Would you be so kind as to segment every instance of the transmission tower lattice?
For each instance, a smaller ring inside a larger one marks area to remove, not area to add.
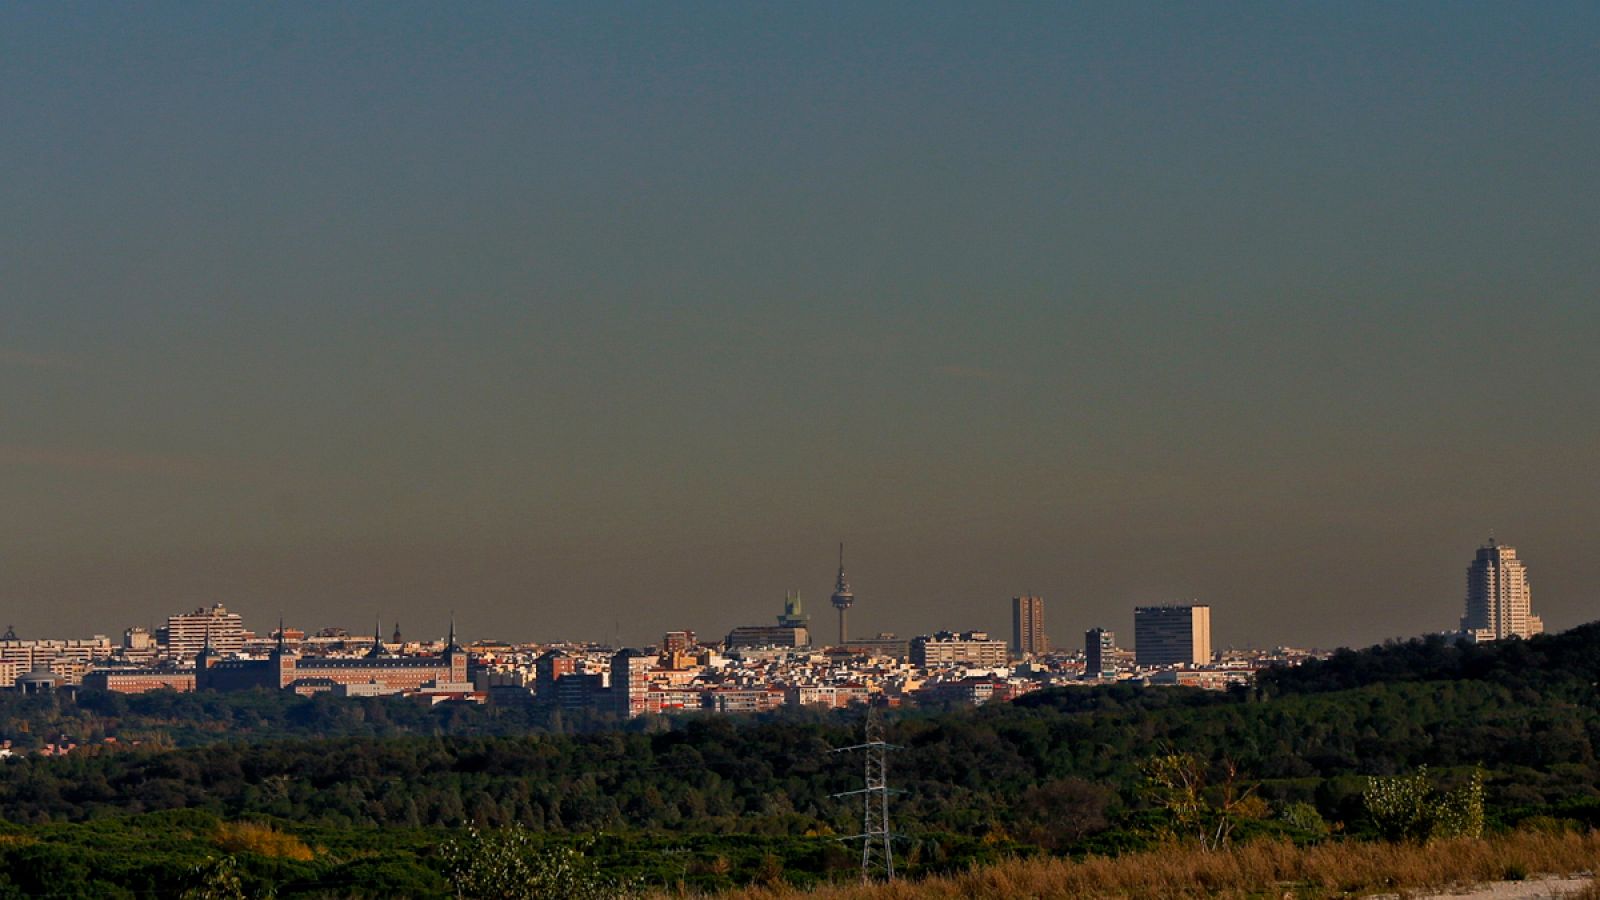
[[[883,741],[883,724],[874,707],[870,707],[864,724],[865,740],[861,744],[834,749],[834,753],[862,752],[864,756],[865,787],[859,790],[843,792],[831,796],[840,797],[860,795],[863,799],[863,823],[861,833],[840,840],[862,840],[861,872],[863,882],[871,881],[878,872],[885,881],[893,881],[895,873],[888,802],[891,791],[887,783],[887,752],[901,748]]]

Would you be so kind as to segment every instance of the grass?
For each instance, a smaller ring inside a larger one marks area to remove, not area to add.
[[[1402,895],[1500,880],[1517,880],[1535,874],[1570,874],[1600,870],[1600,831],[1585,834],[1520,831],[1483,839],[1441,839],[1424,845],[1345,841],[1300,848],[1281,840],[1263,840],[1212,853],[1177,845],[1114,857],[1017,859],[948,876],[886,884],[841,884],[806,891],[790,888],[750,888],[719,895],[724,900],[902,900],[1048,898],[1320,898],[1385,893]],[[1591,887],[1585,897],[1600,900],[1600,890]]]

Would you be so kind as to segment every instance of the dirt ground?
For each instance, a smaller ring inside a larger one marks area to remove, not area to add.
[[[1587,887],[1595,880],[1594,876],[1586,874],[1574,876],[1547,876],[1530,878],[1522,881],[1502,881],[1441,893],[1422,895],[1418,900],[1523,900],[1544,900],[1567,897]]]

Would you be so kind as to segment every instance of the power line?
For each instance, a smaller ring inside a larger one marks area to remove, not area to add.
[[[864,725],[864,740],[861,744],[833,749],[832,753],[863,752],[865,785],[863,789],[838,793],[831,796],[838,797],[860,795],[863,799],[863,822],[861,833],[839,839],[843,841],[862,840],[861,875],[863,882],[871,882],[879,872],[885,881],[894,881],[895,873],[892,845],[893,835],[890,825],[888,799],[891,792],[887,780],[887,751],[903,749],[883,741],[883,725],[876,706],[869,706]]]

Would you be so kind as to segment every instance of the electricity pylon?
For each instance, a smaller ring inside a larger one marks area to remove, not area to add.
[[[893,881],[895,873],[892,845],[893,835],[890,825],[888,799],[891,790],[887,782],[887,751],[901,748],[883,741],[883,726],[875,707],[869,707],[864,726],[864,743],[832,750],[836,753],[862,751],[864,756],[865,788],[831,795],[837,797],[861,795],[863,799],[863,823],[861,833],[840,840],[862,840],[861,874],[863,882],[870,882],[879,871],[885,881]]]

